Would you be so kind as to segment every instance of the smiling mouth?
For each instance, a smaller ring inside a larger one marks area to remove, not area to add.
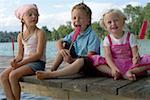
[[[32,22],[36,22],[36,20],[32,20]]]
[[[75,25],[75,27],[81,27],[81,25]]]
[[[114,27],[110,29],[116,29],[114,30],[118,29],[118,27]]]

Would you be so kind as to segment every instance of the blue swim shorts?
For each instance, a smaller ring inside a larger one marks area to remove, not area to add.
[[[29,67],[35,72],[40,70],[43,71],[45,70],[45,65],[46,63],[44,61],[38,60],[27,64],[25,65]]]

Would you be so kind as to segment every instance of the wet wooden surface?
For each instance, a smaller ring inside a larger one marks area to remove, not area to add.
[[[91,93],[98,93],[103,95],[108,94],[119,96],[127,97],[136,99],[141,100],[150,100],[150,75],[138,78],[137,81],[119,80],[113,80],[112,78],[102,77],[84,77],[83,75],[79,74],[74,74],[76,75],[61,77],[53,79],[41,80],[36,79],[35,76],[26,76],[21,79],[22,82],[32,83],[34,84],[38,84],[43,86],[59,88],[70,91],[84,92]],[[11,58],[9,57],[0,56],[0,67],[2,71],[4,68],[4,66],[9,66],[9,62]],[[49,62],[48,60],[47,66],[49,66],[51,65],[53,61],[51,59]]]

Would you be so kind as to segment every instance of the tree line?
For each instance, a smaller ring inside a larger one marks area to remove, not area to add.
[[[128,27],[132,33],[133,33],[138,37],[143,21],[146,20],[150,22],[150,3],[147,3],[144,7],[138,6],[127,5],[123,10],[123,11],[127,16],[128,22],[127,20]],[[54,29],[50,30],[46,27],[48,26],[44,26],[41,28],[45,31],[47,39],[47,40],[51,41],[55,41],[59,39],[64,37],[66,35],[73,31],[73,29],[71,25],[71,21],[68,21],[66,25],[61,25],[57,28],[59,29],[52,28]],[[12,38],[13,37],[16,42],[17,40],[17,36],[19,32],[9,32],[5,31],[5,32],[0,31],[0,42],[10,42]],[[94,30],[97,34],[99,37],[103,39],[107,34],[107,32],[99,26],[99,21],[97,21],[92,23],[92,26]],[[147,33],[146,38],[150,39],[150,24],[147,31]]]

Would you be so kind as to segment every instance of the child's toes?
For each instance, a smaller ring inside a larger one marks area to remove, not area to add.
[[[128,78],[132,81],[136,80],[136,78],[135,74],[133,74]]]
[[[136,78],[135,74],[131,73],[132,72],[127,72],[125,75],[125,77],[129,80],[133,81],[137,79]]]
[[[135,74],[130,74],[132,75],[127,76],[129,80],[133,81],[137,79],[136,78]]]

